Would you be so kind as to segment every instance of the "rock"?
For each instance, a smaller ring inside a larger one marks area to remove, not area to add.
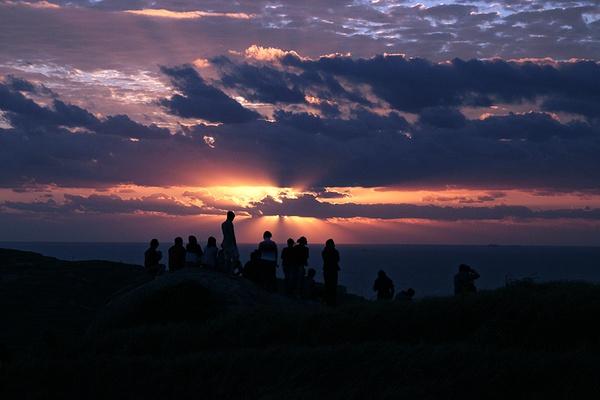
[[[249,281],[243,278],[230,276],[218,272],[201,269],[192,269],[188,268],[172,273],[164,274],[149,282],[127,291],[119,293],[109,300],[90,327],[88,333],[95,333],[109,329],[183,321],[203,321],[219,314],[231,311],[260,306],[271,306],[275,307],[290,306],[293,302],[282,296],[265,292]]]

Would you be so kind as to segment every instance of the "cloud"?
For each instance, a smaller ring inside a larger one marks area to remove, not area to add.
[[[401,55],[380,55],[369,58],[353,58],[345,56],[329,56],[316,59],[302,57],[295,53],[275,49],[255,62],[242,62],[222,56],[213,58],[212,63],[219,68],[222,85],[236,91],[246,98],[266,103],[305,104],[331,106],[331,101],[344,102],[351,107],[375,107],[384,102],[397,111],[421,114],[422,122],[441,127],[460,126],[464,124],[464,118],[457,109],[461,107],[488,107],[499,104],[518,106],[529,103],[534,110],[574,113],[592,119],[600,117],[600,64],[590,61],[548,62],[548,60],[522,61],[459,59],[438,63],[418,58],[407,58]]]
[[[443,108],[424,109],[416,123],[410,123],[398,112],[376,113],[363,107],[357,107],[344,116],[330,116],[280,110],[273,112],[274,121],[232,118],[229,110],[250,112],[200,79],[195,71],[185,66],[179,91],[186,94],[185,101],[193,101],[205,90],[226,101],[204,102],[210,115],[227,115],[226,123],[217,126],[197,125],[172,133],[165,129],[140,124],[123,115],[101,117],[50,95],[50,106],[44,106],[4,84],[0,84],[0,109],[11,126],[0,130],[0,186],[17,187],[30,184],[89,187],[133,183],[141,185],[193,185],[251,182],[262,182],[283,187],[374,186],[434,187],[451,185],[492,189],[516,188],[558,190],[596,190],[600,179],[600,125],[592,120],[563,122],[543,112],[491,116],[483,120],[466,118],[455,109]],[[200,82],[201,91],[193,89]]]
[[[188,216],[212,214],[217,215],[223,214],[223,210],[217,210],[213,208],[203,207],[183,203],[172,197],[162,194],[155,194],[139,198],[125,199],[115,195],[96,195],[84,196],[64,194],[64,202],[58,202],[53,199],[43,201],[25,202],[3,201],[0,206],[14,211],[59,214],[70,214],[74,213],[83,214],[124,214],[147,213],[157,213],[174,216]]]
[[[261,61],[265,61],[272,62],[277,61],[288,55],[291,55],[300,58],[300,55],[296,52],[292,50],[285,50],[277,48],[271,47],[265,47],[254,44],[246,48],[243,55],[247,58],[256,60]]]
[[[573,219],[600,220],[600,209],[564,209],[536,211],[523,206],[507,206],[503,205],[488,207],[453,207],[430,205],[400,204],[357,204],[353,203],[335,204],[318,201],[314,195],[305,194],[297,198],[284,198],[280,202],[268,196],[261,201],[253,204],[249,211],[254,216],[269,216],[282,215],[321,218],[325,219],[334,218],[353,218],[357,217],[381,219],[423,219],[443,221],[475,220],[530,219]]]
[[[32,8],[43,9],[61,9],[60,5],[47,1],[14,1],[6,0],[1,2],[0,1],[0,5],[4,4],[8,5],[19,6],[23,6]]]
[[[506,193],[502,192],[490,192],[483,195],[475,196],[439,196],[435,195],[423,197],[422,202],[456,202],[460,204],[475,204],[479,203],[492,202],[502,198],[506,197]]]
[[[164,9],[138,9],[136,10],[126,10],[123,12],[147,17],[177,19],[196,19],[212,17],[239,19],[249,19],[253,18],[253,15],[245,13],[227,12],[217,12],[199,11],[195,10],[193,11],[176,11]]]
[[[327,75],[334,79],[342,78],[357,84],[366,84],[373,88],[374,93],[397,110],[416,113],[432,107],[487,106],[497,103],[514,104],[549,97],[565,100],[575,99],[585,103],[587,107],[567,107],[563,110],[559,101],[548,102],[545,108],[557,111],[567,111],[589,116],[594,105],[600,104],[600,64],[590,61],[561,62],[554,65],[525,62],[509,62],[497,59],[491,60],[467,60],[455,59],[449,62],[434,63],[424,59],[390,55],[381,55],[366,59],[354,59],[347,57],[323,57],[316,60],[302,59],[292,55],[286,55],[281,63],[299,69],[305,73]]]
[[[205,83],[204,79],[189,65],[175,67],[161,67],[161,71],[170,77],[172,85],[181,92],[167,99],[163,99],[159,102],[172,113],[179,116],[189,118],[201,118],[212,122],[235,123],[248,122],[261,116],[255,112],[247,109],[218,89]]]

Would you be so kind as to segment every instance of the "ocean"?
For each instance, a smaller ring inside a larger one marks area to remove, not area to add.
[[[371,287],[379,269],[384,270],[394,282],[397,290],[413,287],[417,297],[440,296],[453,294],[453,277],[460,263],[469,264],[482,275],[477,282],[478,289],[491,289],[504,286],[508,279],[532,278],[537,282],[560,280],[573,280],[600,282],[600,247],[503,246],[383,245],[337,245],[341,258],[340,282],[350,292],[369,298],[375,298]],[[114,261],[142,265],[143,254],[147,247],[147,243],[75,243],[53,242],[0,242],[0,247],[32,251],[65,260],[89,260],[94,259]],[[309,245],[311,257],[309,265],[317,270],[317,280],[322,280],[320,252],[323,246]],[[257,245],[241,244],[240,251],[242,262],[247,261],[251,252]],[[163,242],[160,247],[165,255],[169,246]],[[280,268],[278,274],[283,275]]]

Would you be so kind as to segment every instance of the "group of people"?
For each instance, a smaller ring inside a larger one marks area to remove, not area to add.
[[[458,272],[454,275],[454,291],[455,295],[460,296],[478,292],[475,283],[475,282],[480,276],[478,272],[468,265],[460,263]],[[377,292],[377,300],[392,300],[394,297],[395,289],[393,281],[388,277],[384,270],[380,270],[373,286],[373,291]],[[415,294],[415,290],[413,288],[409,288],[401,291],[396,295],[396,300],[411,301]]]
[[[175,238],[174,243],[168,250],[168,267],[161,263],[163,254],[158,250],[159,244],[158,239],[152,239],[149,248],[145,253],[145,267],[150,274],[158,275],[167,271],[173,272],[186,267],[202,267],[235,275],[241,275],[273,293],[278,290],[276,277],[279,257],[278,248],[270,231],[264,231],[263,240],[251,254],[250,259],[243,267],[240,261],[233,223],[235,214],[230,210],[221,226],[223,239],[219,249],[215,237],[209,237],[204,250],[194,235],[188,236],[188,242],[185,246],[182,237]],[[311,300],[318,298],[315,279],[316,269],[308,268],[309,251],[307,238],[303,236],[296,240],[289,238],[286,247],[281,250],[281,264],[284,276],[284,291],[286,295]],[[335,305],[337,300],[337,293],[340,256],[333,239],[328,239],[321,253],[323,265],[323,277],[324,284],[321,296],[326,304]],[[479,278],[479,274],[467,264],[461,264],[454,278],[455,295],[461,295],[476,292],[475,280]],[[394,300],[395,289],[393,281],[381,269],[373,286],[379,300]],[[396,300],[411,301],[415,294],[414,289],[410,288],[399,292],[396,296]]]
[[[186,246],[181,237],[175,238],[174,243],[168,250],[168,265],[162,264],[162,252],[158,251],[159,243],[157,239],[151,239],[150,246],[146,251],[144,265],[147,271],[154,275],[159,275],[167,271],[173,272],[186,267],[202,267],[234,275],[242,275],[267,290],[273,292],[277,291],[276,271],[279,265],[279,256],[277,244],[273,241],[271,232],[265,231],[257,249],[251,253],[250,260],[242,267],[236,240],[233,222],[235,214],[230,210],[221,226],[223,238],[219,249],[215,237],[210,236],[203,250],[195,236],[189,236]],[[287,246],[281,251],[281,264],[284,275],[284,291],[288,296],[314,300],[318,295],[315,282],[316,270],[308,267],[309,251],[307,238],[303,236],[295,241],[291,238],[287,240]],[[321,298],[329,305],[336,305],[340,256],[333,240],[328,239],[322,252],[324,285]]]

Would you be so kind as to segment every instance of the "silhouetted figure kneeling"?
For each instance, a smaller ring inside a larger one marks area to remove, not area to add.
[[[277,244],[272,240],[272,235],[270,231],[265,231],[263,235],[263,241],[259,244],[258,249],[260,253],[261,265],[261,285],[267,290],[274,293],[277,289],[276,273],[278,254]]]
[[[459,267],[459,271],[454,277],[454,287],[455,295],[462,295],[470,293],[476,293],[477,290],[475,284],[475,280],[479,278],[480,276],[476,271],[469,266],[465,264],[461,264]]]
[[[207,244],[204,250],[202,257],[202,264],[206,269],[216,270],[218,265],[218,254],[219,250],[217,246],[216,237],[210,236],[207,241]]]
[[[168,259],[169,271],[172,272],[181,269],[185,267],[186,254],[186,250],[183,244],[183,240],[180,236],[174,239],[174,245],[169,248],[168,252],[169,260]]]
[[[162,274],[166,268],[164,264],[160,264],[160,260],[162,259],[162,252],[157,250],[159,246],[159,241],[156,239],[152,239],[150,243],[150,247],[145,251],[144,256],[144,266],[147,272],[154,276]]]
[[[338,273],[340,269],[339,265],[340,257],[338,250],[335,248],[335,244],[332,239],[328,239],[322,253],[324,281],[324,298],[326,305],[335,306],[337,302],[337,295]]]
[[[415,294],[415,290],[412,288],[408,288],[410,289],[400,291],[396,297],[396,300],[406,302],[410,302],[412,301]]]
[[[201,265],[201,261],[203,253],[202,249],[195,236],[191,235],[188,238],[188,243],[186,246],[186,256],[185,261],[186,259],[185,265],[188,267],[198,267]]]
[[[373,290],[377,292],[377,300],[389,300],[393,299],[395,289],[393,282],[386,274],[383,270],[378,271],[378,276],[374,283]]]

